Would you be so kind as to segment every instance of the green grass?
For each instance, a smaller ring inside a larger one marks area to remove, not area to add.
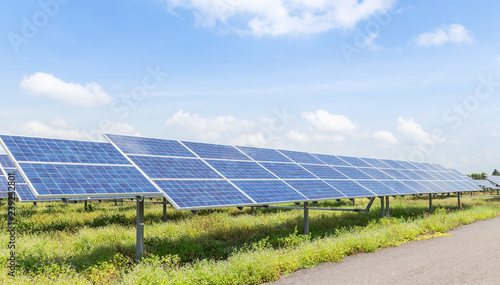
[[[463,196],[462,201],[463,209],[457,209],[456,198],[434,198],[433,204],[435,211],[432,215],[428,214],[428,200],[424,197],[391,198],[391,219],[381,219],[378,198],[369,213],[342,212],[310,211],[310,236],[303,236],[303,212],[298,210],[261,209],[252,214],[247,207],[242,211],[232,208],[217,210],[203,210],[197,215],[168,208],[166,224],[161,221],[162,211],[161,205],[146,203],[145,228],[145,257],[142,263],[135,265],[135,204],[127,203],[122,207],[116,206],[111,202],[104,203],[92,202],[91,211],[85,212],[82,204],[42,203],[34,207],[30,204],[17,204],[17,245],[18,276],[14,279],[9,278],[6,266],[8,234],[3,230],[0,235],[0,279],[1,284],[16,283],[126,284],[257,284],[278,279],[281,275],[329,261],[341,261],[343,257],[360,252],[371,252],[381,248],[395,246],[408,241],[436,236],[458,226],[500,215],[500,197],[484,198]],[[325,207],[351,207],[347,201],[321,201],[318,206]],[[5,200],[0,207],[1,227],[6,228],[6,211]],[[364,207],[368,199],[356,199],[357,207]]]

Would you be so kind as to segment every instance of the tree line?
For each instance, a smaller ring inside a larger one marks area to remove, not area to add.
[[[484,172],[480,173],[476,173],[468,174],[466,175],[468,176],[475,180],[483,180],[487,178],[485,177],[489,175],[488,174]],[[494,171],[492,173],[493,176],[500,176],[500,172],[496,169],[494,169]]]

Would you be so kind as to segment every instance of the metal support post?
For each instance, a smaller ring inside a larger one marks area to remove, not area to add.
[[[117,206],[117,199],[114,199],[114,206]]]
[[[354,207],[355,203],[355,199],[354,198],[350,198],[352,199],[348,199],[352,201]]]
[[[166,211],[167,201],[165,197],[163,197],[163,222],[167,222],[167,218]]]
[[[254,212],[254,207],[252,205],[251,210],[251,214],[255,213]]]
[[[87,202],[89,202],[85,200],[84,203],[84,209],[86,213],[87,210]]]
[[[389,196],[386,196],[386,210],[385,208],[386,214],[386,218],[390,218],[390,213],[389,208],[390,210],[389,205],[390,205],[389,200]]]
[[[380,196],[381,202],[381,217],[384,218],[385,214],[384,203],[384,199],[386,199],[382,196],[381,198]]]
[[[136,225],[136,261],[137,263],[141,260],[144,249],[144,196],[137,196],[137,200]]]
[[[123,199],[120,199],[121,203],[121,206],[123,206]]]
[[[309,235],[309,223],[308,206],[308,202],[304,202],[304,233],[305,235]]]
[[[461,204],[460,197],[461,195],[460,194],[462,193],[458,192],[457,193],[458,203],[458,207],[461,208]]]
[[[432,208],[432,194],[429,194],[429,213],[432,213],[433,209]]]

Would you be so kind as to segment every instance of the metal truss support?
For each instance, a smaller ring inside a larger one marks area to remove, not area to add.
[[[432,213],[433,209],[432,204],[432,194],[429,194],[429,213]]]
[[[381,202],[381,217],[383,218],[385,217],[385,213],[384,202],[385,198],[382,196],[381,198],[380,196]]]
[[[86,213],[87,211],[87,205],[88,201],[85,200],[84,203],[84,209]]]
[[[386,208],[385,206],[386,210],[385,208],[386,214],[386,218],[389,219],[390,217],[390,210],[389,212],[390,206],[389,208],[390,204],[389,199],[391,197],[387,196],[386,197]]]
[[[461,207],[461,202],[460,198],[461,194],[460,192],[457,192],[458,206],[460,209]]]
[[[142,258],[142,256],[144,249],[144,196],[137,196],[137,200],[136,227],[136,260],[137,264]]]
[[[162,218],[163,222],[167,222],[167,216],[166,211],[167,201],[165,197],[163,197],[163,216]]]
[[[305,235],[309,235],[309,211],[308,202],[304,202],[304,233]]]
[[[358,209],[338,208],[328,208],[312,207],[308,207],[309,210],[313,210],[332,211],[342,211],[363,212],[368,212],[371,207],[372,204],[376,197],[372,197],[371,199],[370,197],[370,201],[365,209]],[[286,209],[290,210],[297,209],[302,209],[302,207],[281,206],[254,206],[257,207],[261,207],[273,209]],[[309,202],[304,202],[307,203]]]

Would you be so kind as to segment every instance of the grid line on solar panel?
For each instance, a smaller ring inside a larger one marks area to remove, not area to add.
[[[449,185],[451,184],[449,184],[444,181],[432,181],[432,183],[437,185],[438,186],[443,189],[444,192],[454,192],[455,190]]]
[[[447,171],[449,170],[445,167],[439,164],[431,164],[440,170],[441,171]]]
[[[433,183],[437,181],[434,181],[425,180],[423,181],[418,181],[422,184],[436,193],[442,193],[447,192],[446,190],[440,187],[437,184]]]
[[[281,153],[290,159],[297,163],[301,163],[318,164],[323,165],[324,163],[315,157],[308,153],[304,152],[285,150],[277,150]]]
[[[402,182],[419,193],[422,194],[435,193],[434,191],[428,188],[419,182],[423,182],[421,181],[416,182],[418,181],[408,180],[410,181],[402,181]]]
[[[308,200],[306,196],[298,192],[292,188],[284,182],[279,180],[267,180],[253,181],[233,180],[232,182],[240,189],[244,192],[250,197],[257,203],[274,203],[285,202],[306,201]]]
[[[182,158],[162,157],[129,155],[128,157],[150,178],[155,179],[159,179],[172,178],[176,179],[181,178],[194,178],[204,179],[208,178],[219,179],[223,178],[208,165],[200,159]]]
[[[412,162],[397,160],[395,160],[395,162],[405,167],[406,169],[411,170],[418,170],[419,168],[415,166]]]
[[[266,169],[261,166],[256,162],[242,161],[234,161],[212,160],[206,160],[206,162],[212,166],[215,170],[223,176],[228,179],[277,179],[277,177]]]
[[[254,204],[254,202],[229,182],[225,180],[188,180],[184,181],[180,180],[153,180],[162,190],[165,193],[178,209],[189,209],[204,208],[226,206],[237,205]]]
[[[429,171],[429,174],[436,178],[438,179],[436,180],[447,180],[447,178],[441,175],[441,173],[437,171]]]
[[[128,136],[109,134],[105,134],[105,136],[126,154],[131,154],[152,155],[157,156],[180,157],[196,157],[193,153],[182,144],[179,141],[163,139]]]
[[[281,179],[309,179],[318,178],[297,164],[287,163],[272,163],[262,162],[261,165]]]
[[[254,160],[256,161],[265,162],[293,162],[275,149],[269,149],[250,147],[236,146],[236,147]]]
[[[431,170],[428,167],[423,164],[419,162],[412,162],[412,164],[416,166],[419,170]]]
[[[31,190],[27,184],[20,184],[16,185],[16,195],[21,202],[34,202],[53,201],[57,201],[60,199],[54,198],[50,198],[40,199],[36,198]]]
[[[323,180],[328,184],[348,197],[367,197],[376,196],[376,194],[375,194],[356,182],[351,180]]]
[[[437,178],[430,174],[429,171],[416,170],[413,172],[420,176],[424,178],[424,180],[437,180]]]
[[[351,179],[357,180],[358,179],[373,179],[373,178],[365,173],[354,167],[347,167],[333,166],[331,167],[340,172]]]
[[[329,165],[336,166],[351,166],[351,165],[339,158],[333,155],[317,154],[312,154],[312,155],[320,160],[325,163]]]
[[[48,196],[65,197],[72,196],[89,197],[98,196],[128,195],[132,194],[145,195],[153,195],[161,193],[133,166],[72,165],[54,164],[37,164],[21,162],[19,164],[28,179],[38,195],[34,195],[40,198],[45,198]]]
[[[355,157],[343,156],[337,156],[348,163],[353,166],[360,167],[371,167],[371,165],[365,162],[359,158]]]
[[[310,200],[331,199],[345,198],[346,196],[342,193],[332,187],[324,181],[316,180],[308,181],[310,180],[285,180],[286,183],[304,195]]]
[[[410,180],[410,178],[402,173],[395,169],[379,169],[383,172],[397,180]]]
[[[392,168],[378,159],[372,158],[360,158],[360,159],[369,164],[373,167],[378,168]]]
[[[26,182],[21,174],[17,168],[4,168],[4,169],[6,176],[10,174],[13,174],[15,176],[16,182],[17,183],[22,184],[26,183]]]
[[[201,158],[225,159],[234,160],[247,160],[245,161],[252,160],[248,156],[235,147],[233,146],[212,144],[192,142],[182,141],[181,143]]]
[[[54,139],[0,135],[0,138],[3,142],[16,161],[21,162],[49,162],[72,163],[86,163],[115,164],[130,165],[130,162],[110,143],[84,141]]]
[[[395,195],[400,194],[389,187],[383,184],[379,181],[371,180],[359,180],[357,182],[372,192],[378,195]]]
[[[358,169],[377,180],[394,180],[394,178],[379,170],[380,169],[372,168],[358,168]]]
[[[408,168],[400,164],[394,160],[386,159],[380,159],[382,162],[390,166],[390,168],[397,169],[406,169]]]
[[[0,154],[0,166],[2,166],[6,168],[14,168],[15,166],[13,162],[7,154]]]
[[[400,169],[402,170],[398,170],[399,172],[413,180],[425,180],[425,178],[419,175],[412,170],[404,169]]]
[[[401,194],[415,194],[419,192],[417,191],[405,184],[400,181],[394,180],[392,181],[383,181],[381,182],[395,191]]]
[[[430,170],[435,171],[439,171],[440,169],[432,164],[430,163],[423,162],[422,164],[429,168]]]
[[[321,179],[349,179],[348,177],[338,171],[327,165],[318,165],[302,164],[301,166],[303,167],[310,172]]]

